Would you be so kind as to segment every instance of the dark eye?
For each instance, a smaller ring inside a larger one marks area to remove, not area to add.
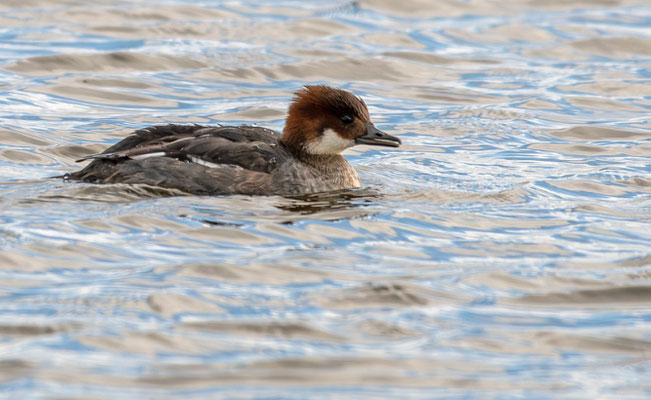
[[[353,122],[353,118],[351,116],[347,115],[344,116],[340,118],[340,119],[342,123],[346,125],[351,123]]]

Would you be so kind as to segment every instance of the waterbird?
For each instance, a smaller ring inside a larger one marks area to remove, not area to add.
[[[103,152],[86,156],[76,161],[93,160],[90,164],[76,172],[64,175],[65,179],[106,184],[116,183],[143,184],[179,190],[190,194],[205,195],[299,195],[361,187],[358,175],[341,153],[346,149],[359,144],[378,146],[399,147],[401,140],[377,129],[370,119],[368,109],[362,98],[344,90],[323,85],[308,85],[296,91],[290,105],[282,134],[264,127],[244,125],[238,126],[162,125],[137,130]]]

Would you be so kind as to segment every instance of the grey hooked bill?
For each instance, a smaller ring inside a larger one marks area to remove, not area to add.
[[[375,127],[371,122],[366,125],[366,132],[361,136],[355,139],[356,144],[363,144],[372,145],[393,147],[397,147],[401,144],[401,140],[398,138],[381,131]]]

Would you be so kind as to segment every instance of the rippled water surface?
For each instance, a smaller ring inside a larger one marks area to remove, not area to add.
[[[651,389],[651,8],[646,1],[482,1],[368,0],[351,3],[306,1],[143,1],[12,0],[0,2],[0,355],[0,394],[13,398],[520,398],[650,398]],[[165,123],[258,123],[280,130],[291,93],[306,83],[328,83],[363,95],[378,127],[403,139],[401,149],[358,147],[345,153],[364,181],[365,189],[300,198],[262,197],[195,197],[144,186],[94,186],[50,178],[80,168],[73,160],[108,147],[136,128]]]

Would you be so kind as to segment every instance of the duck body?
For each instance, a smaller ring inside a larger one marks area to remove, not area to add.
[[[340,153],[355,144],[365,144],[398,147],[400,140],[376,129],[370,121],[366,107],[362,100],[345,91],[324,86],[308,86],[298,92],[290,107],[285,128],[282,134],[263,127],[242,125],[238,126],[164,125],[137,130],[102,153],[87,156],[77,161],[92,160],[84,169],[65,175],[66,179],[105,184],[115,183],[144,184],[179,190],[190,194],[209,195],[241,194],[248,195],[297,195],[360,187],[360,181],[356,172]]]
[[[93,161],[83,169],[68,175],[68,179],[104,184],[115,183],[142,184],[177,189],[188,193],[202,195],[229,194],[264,195],[294,195],[360,187],[360,181],[354,169],[340,154],[328,155],[305,155],[298,159],[280,140],[280,133],[263,127],[245,126],[229,126],[209,127],[197,125],[167,125],[151,127],[136,131],[126,138],[100,154],[88,156]]]

